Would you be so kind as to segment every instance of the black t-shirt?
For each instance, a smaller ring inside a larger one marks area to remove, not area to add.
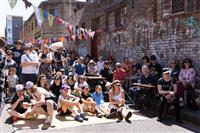
[[[84,98],[82,99],[87,100],[87,98],[92,98],[92,97],[90,93],[87,95],[86,96],[83,92],[81,95],[81,99]],[[80,103],[82,103],[82,100],[80,100]]]
[[[161,77],[158,81],[158,85],[161,85],[162,86],[162,90],[167,91],[173,91],[173,85],[177,83],[176,82],[174,79],[172,82],[171,78],[169,81],[166,81],[162,78]]]
[[[30,103],[31,101],[30,96],[25,92],[23,93],[24,99],[25,100],[20,101],[14,110],[20,113],[22,113],[26,112],[27,109],[23,108],[23,102],[26,102]],[[11,102],[11,104],[13,104],[17,101],[19,97],[18,98],[17,92],[12,99]]]
[[[17,63],[18,67],[21,62],[21,57],[23,54],[24,53],[22,49],[18,50],[15,48],[12,49],[13,55],[13,60]]]
[[[105,77],[107,81],[112,82],[113,80],[113,73],[112,68],[106,69],[108,68],[105,68],[101,70],[100,73],[102,76],[103,77]]]
[[[155,71],[159,73],[154,77],[160,78],[162,75],[162,66],[160,64],[156,63],[155,65],[151,64],[149,66],[149,70],[151,71]]]
[[[50,86],[50,90],[55,96],[56,94],[57,101],[59,96],[60,95],[60,91],[62,84],[58,85],[58,86],[54,83]]]

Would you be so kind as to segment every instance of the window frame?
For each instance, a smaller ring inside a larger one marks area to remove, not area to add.
[[[173,16],[184,14],[189,14],[197,12],[200,12],[200,6],[198,10],[197,8],[197,4],[196,6],[197,1],[196,3],[197,0],[193,0],[194,2],[194,4],[193,9],[194,7],[193,11],[188,11],[188,0],[184,0],[184,11],[179,12],[175,13],[173,13],[172,4],[173,4],[173,0],[168,1],[170,2],[170,15]]]

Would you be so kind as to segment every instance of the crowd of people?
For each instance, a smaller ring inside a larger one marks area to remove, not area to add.
[[[141,96],[145,98],[150,98],[158,93],[161,98],[161,103],[159,106],[158,119],[160,122],[163,118],[164,107],[173,104],[175,107],[177,122],[182,123],[180,115],[181,105],[198,109],[198,104],[195,99],[199,98],[198,97],[195,92],[195,81],[196,75],[195,70],[192,64],[192,60],[188,58],[184,59],[181,68],[175,60],[170,60],[169,65],[164,67],[159,64],[155,55],[147,56],[142,57],[141,61],[126,57],[125,57],[123,63],[117,62],[112,58],[104,59],[100,56],[98,60],[95,59],[88,55],[85,57],[78,56],[75,52],[70,52],[62,47],[55,50],[50,49],[49,45],[44,45],[37,47],[31,44],[25,44],[20,40],[15,43],[15,48],[7,49],[1,44],[1,55],[0,65],[1,69],[0,74],[1,89],[5,94],[5,101],[11,104],[8,112],[12,117],[15,122],[18,118],[25,119],[35,119],[38,115],[42,114],[46,116],[46,123],[50,123],[51,126],[55,126],[53,122],[54,109],[60,115],[64,115],[73,114],[75,120],[81,122],[89,119],[86,114],[86,111],[97,116],[98,118],[105,117],[109,119],[116,118],[120,121],[124,119],[131,124],[130,118],[132,114],[124,104],[129,100],[133,104],[135,109],[142,109],[142,104],[140,100]],[[88,75],[93,76],[103,77],[100,82],[91,83],[87,78]],[[139,86],[133,86],[134,81],[142,85]],[[6,80],[5,84],[2,83]]]

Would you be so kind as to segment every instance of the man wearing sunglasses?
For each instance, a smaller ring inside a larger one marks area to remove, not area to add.
[[[26,54],[23,54],[21,58],[22,74],[22,83],[24,84],[28,81],[32,81],[35,85],[37,81],[37,67],[39,63],[37,55],[36,55],[32,53],[31,52],[31,47],[30,45],[26,45],[24,48],[24,53]]]

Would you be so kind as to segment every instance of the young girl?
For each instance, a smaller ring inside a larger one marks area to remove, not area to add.
[[[10,68],[8,74],[7,81],[9,90],[8,95],[10,98],[14,95],[15,92],[16,94],[16,84],[18,84],[19,79],[17,75],[16,74],[16,69],[14,68]]]
[[[76,81],[75,82],[74,76],[72,72],[71,71],[68,75],[68,77],[64,79],[64,84],[69,85],[70,86],[72,91],[74,91],[74,85]]]
[[[82,104],[81,105],[83,109],[83,111],[87,111],[93,114],[96,113],[96,116],[100,118],[102,117],[104,113],[103,113],[96,108],[96,104],[92,98],[91,94],[89,93],[89,89],[90,90],[88,86],[84,86],[86,87],[82,87],[81,102]]]
[[[79,98],[74,96],[70,94],[69,93],[70,87],[67,85],[63,85],[61,88],[61,93],[58,100],[58,108],[57,112],[61,115],[66,115],[68,110],[74,114],[75,116],[75,120],[79,122],[83,122],[83,120],[88,120],[88,119],[85,115],[81,106],[79,102],[80,99]]]
[[[97,85],[95,89],[95,91],[92,95],[92,97],[96,103],[96,105],[97,109],[101,112],[106,116],[108,116],[110,112],[109,111],[109,110],[106,106],[104,101],[104,97],[102,91],[102,87],[99,85]]]

